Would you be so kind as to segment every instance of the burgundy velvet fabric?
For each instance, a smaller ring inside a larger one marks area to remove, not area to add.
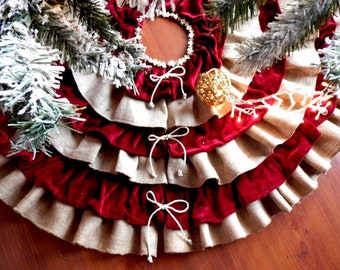
[[[175,13],[190,23],[194,31],[194,52],[190,58],[183,66],[187,73],[182,77],[184,82],[184,89],[188,96],[192,95],[195,91],[196,82],[199,74],[207,71],[213,68],[219,68],[221,65],[221,55],[225,39],[225,36],[216,28],[218,21],[216,18],[210,18],[203,13],[204,5],[209,1],[174,0],[176,7]],[[135,35],[135,29],[138,25],[136,18],[141,17],[141,13],[136,10],[131,8],[126,5],[121,8],[117,7],[115,0],[110,0],[107,7],[111,13],[116,26],[122,34],[124,38],[133,38]],[[153,66],[148,70],[144,71],[139,71],[136,75],[135,84],[141,95],[134,95],[132,91],[128,91],[129,95],[134,98],[146,101],[150,101],[152,92],[156,85],[156,82],[152,82],[149,78],[150,74],[154,74],[160,76],[167,72],[171,68],[164,68]],[[155,94],[154,101],[162,99],[175,100],[182,97],[179,80],[176,78],[164,79]],[[168,10],[171,10],[169,1],[167,1]]]
[[[9,138],[12,138],[14,134],[14,130],[8,127],[7,122],[8,124],[8,120],[6,116],[0,111],[0,152],[2,155],[6,155],[9,153],[11,145],[10,146]]]
[[[326,47],[327,45],[325,42],[327,37],[331,37],[335,30],[337,25],[333,17],[332,17],[320,28],[319,35],[315,41],[315,47],[317,50]]]
[[[279,3],[277,0],[267,0],[265,5],[261,5],[259,11],[260,9],[259,20],[260,26],[262,31],[264,32],[264,31],[268,30],[268,23],[274,21],[278,13],[281,13],[281,11]]]

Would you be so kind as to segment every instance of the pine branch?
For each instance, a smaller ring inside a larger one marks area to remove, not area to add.
[[[69,106],[68,100],[58,99],[53,100],[48,96],[46,96],[41,98],[39,102],[40,110],[37,115],[28,119],[24,117],[15,117],[11,114],[9,117],[9,126],[16,128],[16,132],[12,141],[11,155],[24,151],[28,151],[33,153],[33,159],[38,151],[40,151],[50,156],[50,151],[48,148],[49,144],[49,133],[53,130],[58,130],[59,125],[68,128],[70,127],[59,124],[59,121],[63,119],[73,119],[78,121],[83,119],[76,117],[76,110],[70,106],[69,110],[65,110],[65,107]],[[49,110],[44,110],[45,106]]]
[[[140,44],[136,43],[134,39],[125,40],[121,37],[120,33],[112,29],[107,20],[105,13],[100,11],[100,7],[93,1],[84,0],[86,1],[69,1],[78,9],[82,5],[87,6],[83,15],[91,17],[86,22],[92,24],[84,26],[78,21],[78,12],[74,10],[70,12],[73,16],[70,20],[67,16],[66,11],[58,4],[53,6],[44,1],[39,6],[35,5],[30,5],[30,13],[32,17],[32,27],[38,29],[38,35],[40,40],[43,44],[51,46],[60,50],[62,54],[61,60],[76,70],[87,70],[98,74],[111,81],[117,87],[123,86],[130,88],[134,88],[134,76],[137,70],[146,68],[146,64],[141,60],[146,49]],[[104,27],[96,32],[87,32],[88,28],[92,29],[94,27]],[[101,33],[105,36],[100,36]],[[87,5],[86,3],[92,3]]]
[[[270,29],[258,37],[245,41],[237,50],[240,56],[236,69],[244,72],[247,74],[251,74],[259,70],[270,67],[279,59],[284,58],[287,53],[302,47],[308,38],[317,31],[320,27],[329,17],[332,11],[334,11],[339,5],[338,0],[305,0],[303,1],[295,2],[290,9],[286,12],[277,16],[277,21],[273,22],[268,25]]]
[[[27,14],[28,10],[28,4],[26,0],[16,1],[0,0],[0,35],[4,32],[9,30],[8,28],[11,22],[21,20],[16,18],[20,17],[22,21],[23,20],[25,16],[22,16],[22,14]]]
[[[78,25],[74,23],[70,23],[67,19],[60,5],[50,6],[47,2],[43,2],[39,5],[30,4],[30,8],[29,12],[32,19],[31,27],[38,30],[38,37],[41,42],[45,44],[59,49],[62,54],[61,58],[63,62],[70,61],[71,66],[75,54],[77,55],[83,39],[86,42],[90,42],[89,38],[83,29]]]
[[[332,39],[327,39],[326,41],[328,45],[328,46],[320,50],[319,51],[321,62],[320,66],[324,75],[325,79],[331,81],[336,87],[337,91],[340,91],[340,38],[340,34],[338,30],[334,35]]]
[[[70,119],[79,120],[76,107],[64,99],[59,99],[54,90],[59,88],[64,68],[55,64],[56,61],[64,60],[70,62],[75,68],[89,69],[111,80],[118,87],[122,85],[134,87],[134,72],[146,65],[140,60],[140,56],[144,51],[144,47],[133,40],[124,40],[119,33],[110,28],[102,26],[104,30],[90,33],[77,21],[77,16],[70,20],[63,7],[64,1],[52,0],[47,1],[41,0],[26,1],[22,0],[11,1],[7,0],[0,0],[0,108],[9,118],[9,125],[16,128],[16,133],[12,143],[12,153],[28,150],[35,154],[39,150],[49,155],[48,146],[49,142],[48,135],[51,130],[57,128],[61,119]],[[94,20],[98,23],[94,27],[101,27],[101,21],[108,20],[99,13],[99,5],[95,12],[99,14]],[[102,40],[98,33],[111,34],[110,42]],[[36,42],[38,35],[43,44]],[[53,50],[45,46],[52,45]],[[92,1],[99,4],[99,1]]]
[[[63,118],[79,120],[75,106],[65,99],[61,99],[56,95],[55,90],[59,88],[64,68],[55,64],[59,59],[59,55],[57,50],[49,49],[36,42],[29,29],[23,24],[19,22],[12,22],[11,27],[12,31],[3,32],[1,36],[0,47],[0,105],[2,112],[8,115],[9,126],[12,126],[16,128],[15,138],[12,142],[12,153],[16,153],[24,150],[32,151],[34,155],[39,151],[49,154],[47,147],[48,143],[48,134],[52,129],[56,129],[58,125],[58,121]],[[8,25],[7,29],[11,29]]]
[[[23,0],[10,1],[6,0],[0,0],[0,14],[2,15],[0,19],[1,21],[5,21],[10,19],[19,14],[22,12],[28,11],[28,5],[27,1]]]
[[[238,1],[230,0],[213,0],[208,4],[206,6],[207,10],[204,11],[210,16],[215,16],[221,19],[222,30],[228,34],[229,28],[232,32],[245,21],[252,17],[258,9],[258,7],[266,2],[266,0],[242,0]]]
[[[112,30],[113,30],[108,12],[105,12],[105,4],[99,1],[87,0],[79,0],[81,1],[73,0],[67,0],[68,5],[72,8],[73,17],[77,17],[80,23],[86,26],[88,32],[97,32],[99,35],[110,43],[115,42],[116,39],[116,35],[113,35]]]

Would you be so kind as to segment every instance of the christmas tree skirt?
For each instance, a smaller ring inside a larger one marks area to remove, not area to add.
[[[329,170],[332,159],[340,150],[340,109],[334,85],[326,78],[320,67],[320,55],[318,50],[326,47],[326,39],[332,37],[337,28],[337,23],[332,17],[319,28],[319,37],[312,36],[303,46],[267,67],[249,74],[239,67],[238,49],[250,36],[260,36],[269,31],[267,27],[287,5],[286,1],[268,1],[260,7],[259,13],[247,20],[230,34],[215,30],[220,23],[219,19],[206,16],[202,11],[208,1],[166,1],[154,14],[149,12],[155,7],[151,4],[143,16],[143,9],[120,1],[107,1],[110,14],[125,39],[140,38],[144,24],[153,16],[169,19],[184,29],[188,37],[184,56],[168,62],[147,57],[148,68],[136,72],[133,87],[123,86],[117,87],[118,83],[91,72],[84,72],[66,64],[61,84],[56,91],[59,96],[79,108],[78,121],[57,118],[58,128],[48,132],[48,151],[32,152],[25,150],[11,152],[13,129],[9,123],[11,119],[5,112],[0,115],[0,199],[40,228],[62,239],[89,248],[114,254],[135,254],[156,256],[161,242],[165,253],[181,253],[192,252],[241,239],[266,227],[279,212],[287,213],[305,196],[317,188],[319,176]]]

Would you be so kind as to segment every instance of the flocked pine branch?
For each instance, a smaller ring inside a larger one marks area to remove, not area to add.
[[[80,23],[86,27],[87,32],[96,32],[100,37],[100,38],[105,40],[114,46],[118,50],[124,50],[136,58],[140,57],[143,52],[144,54],[144,48],[141,46],[136,46],[134,39],[127,40],[123,39],[118,31],[114,31],[114,24],[116,23],[111,21],[111,17],[109,13],[105,8],[108,1],[102,0],[65,0],[68,4],[69,8],[68,10],[72,13],[73,18],[77,18]],[[46,1],[49,2],[53,0]],[[62,3],[65,1],[61,1]]]
[[[205,6],[207,7],[206,13],[210,16],[215,16],[221,19],[222,30],[228,34],[229,28],[233,32],[237,27],[245,21],[252,17],[258,9],[260,5],[264,4],[267,0],[241,0],[237,1],[233,0],[213,0]]]
[[[134,88],[134,76],[137,71],[146,67],[145,62],[141,60],[145,51],[144,47],[133,39],[126,40],[122,38],[119,32],[114,30],[110,25],[104,11],[100,12],[101,2],[90,0],[72,1],[73,7],[64,7],[59,4],[51,5],[46,1],[42,1],[37,5],[30,4],[30,13],[32,17],[32,27],[38,30],[39,39],[43,44],[51,46],[60,50],[62,54],[61,60],[76,70],[87,70],[98,74],[111,81],[117,87],[123,86],[130,88]],[[87,6],[85,13],[80,17],[88,25],[82,25],[78,19],[81,6]],[[87,30],[102,26],[102,29],[97,29],[97,32]],[[86,15],[92,18],[86,20],[82,17]],[[73,16],[70,17],[69,11]],[[80,10],[73,10],[75,8]]]
[[[327,39],[326,41],[328,45],[328,46],[318,51],[321,57],[321,63],[320,65],[325,78],[326,79],[330,81],[335,85],[338,92],[340,89],[340,33],[337,31],[334,35],[332,39]]]
[[[105,14],[100,11],[104,6],[104,1],[94,0],[95,6],[88,7],[93,10],[93,14],[85,13],[92,17],[86,21],[87,26],[82,27],[78,19],[78,13],[71,8],[62,5],[67,2],[59,0],[30,0],[0,0],[0,63],[0,108],[9,118],[9,125],[15,127],[17,132],[12,143],[12,153],[27,150],[33,152],[42,151],[48,154],[48,134],[50,130],[55,129],[60,125],[59,120],[64,118],[79,120],[76,108],[65,99],[60,99],[54,91],[59,88],[63,67],[55,65],[56,61],[65,60],[75,63],[76,68],[87,68],[112,80],[114,84],[128,86],[133,83],[134,72],[143,66],[139,61],[143,48],[132,40],[123,40],[120,34],[112,29]],[[95,32],[86,31],[95,27],[103,27]],[[44,44],[37,42],[37,34]],[[84,0],[79,2],[86,3],[91,1]],[[98,33],[103,34],[104,38],[100,37]],[[54,49],[48,47],[49,43]],[[108,38],[109,42],[104,39]]]
[[[96,32],[103,38],[111,42],[115,42],[116,38],[116,35],[113,35],[112,30],[113,29],[111,19],[108,11],[104,8],[108,1],[100,0],[66,0],[70,8],[70,11],[73,13],[73,17],[77,17],[79,20],[79,22],[86,26],[88,32],[92,32],[92,31]]]
[[[35,4],[30,7],[34,9],[30,12],[37,14],[38,13],[44,13],[40,6],[48,5],[67,9],[67,13],[72,15],[73,18],[77,17],[80,23],[84,24],[89,32],[94,31],[98,31],[102,37],[107,38],[111,35],[109,32],[112,30],[109,13],[106,9],[107,1],[105,0],[46,0],[44,1],[40,1],[40,5]]]
[[[338,0],[304,0],[293,3],[290,9],[283,13],[277,16],[276,21],[272,22],[268,25],[269,30],[264,33],[260,36],[246,41],[237,48],[239,55],[237,69],[241,70],[247,74],[251,74],[258,70],[270,67],[279,59],[282,59],[289,52],[302,47],[308,38],[319,29],[322,24],[328,19],[330,15],[339,5]]]
[[[70,103],[67,99],[59,98],[54,91],[59,88],[63,67],[55,64],[59,57],[57,50],[49,49],[36,42],[25,25],[20,22],[12,22],[11,29],[7,26],[7,31],[2,33],[0,43],[0,108],[8,117],[9,126],[15,127],[16,131],[12,144],[12,154],[25,150],[32,152],[35,155],[38,150],[48,154],[48,133],[59,125],[58,121],[62,119],[71,119],[80,120],[78,117],[76,107]]]

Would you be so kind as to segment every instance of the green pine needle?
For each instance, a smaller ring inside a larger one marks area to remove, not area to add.
[[[76,107],[67,100],[59,98],[54,91],[59,88],[64,68],[54,64],[59,59],[58,50],[54,50],[45,47],[35,41],[28,28],[23,24],[19,22],[13,22],[7,32],[2,33],[0,43],[0,107],[2,112],[8,116],[8,125],[17,129],[12,142],[11,154],[26,150],[32,152],[34,156],[39,150],[49,155],[48,144],[49,146],[48,133],[52,130],[57,129],[59,119],[67,119],[82,120],[79,119]]]
[[[69,0],[69,6],[64,6],[55,1],[43,1],[38,6],[36,3],[29,6],[29,11],[32,18],[32,23],[31,27],[38,30],[37,34],[41,43],[52,47],[57,48],[61,51],[61,61],[66,63],[75,70],[81,71],[83,70],[96,73],[101,76],[112,81],[117,88],[124,86],[128,88],[134,88],[134,77],[137,71],[147,67],[142,58],[144,55],[145,47],[131,39],[124,40],[120,33],[114,30],[108,16],[102,9],[98,1],[92,0],[75,1]]]
[[[339,6],[338,0],[305,0],[293,3],[290,9],[276,17],[276,21],[269,23],[269,30],[264,33],[260,36],[246,41],[237,48],[239,55],[238,63],[236,69],[242,71],[246,74],[252,74],[257,71],[271,66],[279,59],[283,59],[287,53],[303,47],[312,34],[316,33],[322,25]]]
[[[232,0],[213,0],[205,6],[207,8],[205,12],[210,16],[220,17],[222,28],[224,32],[228,33],[230,28],[231,32],[232,32],[238,27],[245,21],[252,17],[258,9],[258,7],[266,2],[266,0],[242,0],[238,1]]]
[[[325,79],[329,80],[331,82],[336,86],[336,89],[339,93],[340,89],[340,37],[340,33],[336,31],[333,38],[328,40],[327,41],[328,46],[318,51],[321,57],[321,62],[320,66],[325,77]]]

